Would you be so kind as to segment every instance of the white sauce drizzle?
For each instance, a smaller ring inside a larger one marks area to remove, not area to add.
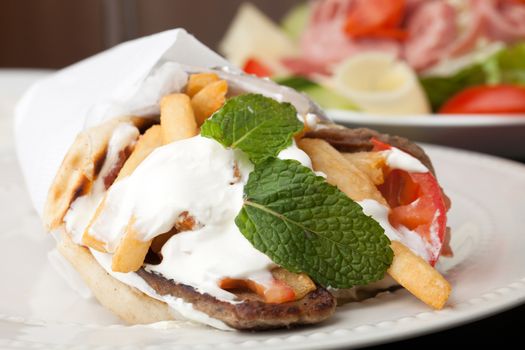
[[[415,253],[427,261],[429,260],[428,252],[426,246],[426,244],[419,234],[403,226],[398,229],[394,228],[390,223],[388,219],[389,208],[374,200],[369,199],[361,201],[357,203],[362,207],[365,214],[370,216],[379,223],[384,230],[387,237],[391,240],[399,241],[409,248]]]
[[[291,159],[299,161],[302,165],[311,169],[312,169],[312,164],[311,160],[307,154],[304,151],[297,147],[295,140],[293,140],[293,144],[279,153],[278,158],[281,159],[285,160],[287,159]]]
[[[383,154],[386,160],[386,164],[392,169],[397,169],[404,170],[408,172],[419,173],[425,173],[429,171],[427,167],[426,167],[416,158],[407,153],[402,151],[397,148],[393,147],[388,150],[382,151],[379,153]]]
[[[218,287],[220,280],[227,277],[252,280],[268,287],[272,279],[270,271],[275,265],[266,255],[254,248],[239,231],[234,221],[243,204],[243,190],[253,166],[242,153],[225,148],[213,140],[199,136],[179,141],[158,148],[139,165],[133,174],[115,184],[109,189],[104,209],[90,229],[90,234],[107,244],[108,251],[114,251],[125,233],[126,226],[132,217],[136,218],[135,227],[143,240],[149,240],[171,229],[182,212],[187,211],[200,225],[193,230],[179,233],[173,236],[162,248],[163,262],[158,265],[148,265],[147,270],[161,273],[164,277],[192,286],[201,293],[207,293],[223,301],[235,302],[236,296]],[[281,159],[295,159],[311,169],[311,162],[308,156],[294,144],[279,154]],[[234,174],[234,164],[237,164],[241,177],[236,181]]]

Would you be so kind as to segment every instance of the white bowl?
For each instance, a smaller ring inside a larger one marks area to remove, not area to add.
[[[437,144],[466,149],[512,158],[525,159],[525,115],[519,116],[506,116],[490,115],[486,116],[476,115],[413,115],[407,116],[377,115],[341,110],[328,110],[327,114],[336,123],[355,128],[360,127],[367,127],[385,133],[407,137],[414,141]]]

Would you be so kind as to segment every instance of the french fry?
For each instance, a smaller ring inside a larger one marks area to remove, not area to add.
[[[206,86],[210,84],[219,80],[218,74],[212,73],[198,73],[190,75],[186,88],[186,94],[191,97],[192,97],[196,94]]]
[[[99,240],[89,233],[89,229],[94,222],[96,218],[98,218],[104,207],[106,197],[105,195],[101,202],[97,208],[93,217],[87,227],[83,233],[82,238],[82,243],[86,246],[101,252],[105,253],[109,252],[106,249],[106,244]]]
[[[89,233],[91,227],[103,211],[105,206],[105,202],[107,194],[106,194],[97,208],[90,222],[87,227],[83,233],[82,237],[82,241],[83,245],[101,252],[106,253],[110,253],[106,248],[106,243],[98,239]]]
[[[392,278],[418,298],[435,309],[442,309],[451,293],[451,286],[437,270],[398,241],[391,241],[391,247],[394,253],[394,259],[388,271]],[[385,201],[379,192],[376,193],[370,189],[371,185],[375,188],[374,183],[355,166],[349,162],[336,150],[323,140],[305,138],[298,142],[299,147],[307,153],[312,160],[314,169],[326,173],[328,182],[337,186],[352,199],[359,200],[370,198],[379,201],[377,195],[381,196],[380,202],[385,204]]]
[[[140,236],[134,229],[135,218],[131,218],[126,229],[126,233],[123,237],[114,254],[112,260],[112,270],[116,272],[122,272],[124,273],[136,271],[142,266],[146,255],[151,244],[151,240],[147,241],[143,241],[139,238]]]
[[[160,116],[162,139],[164,145],[175,141],[192,137],[198,134],[198,128],[192,107],[190,99],[186,94],[175,93],[163,97],[160,103],[161,114]]]
[[[207,118],[208,118],[224,104],[228,87],[227,82],[223,80],[219,80],[206,86],[191,98],[191,102],[198,125],[202,125]]]
[[[371,179],[364,173],[351,163],[346,160],[344,156],[324,140],[305,138],[298,142],[298,146],[311,158],[314,170],[323,172],[327,177],[327,182],[337,187],[350,198],[356,201],[371,199],[375,200],[387,206],[387,203]]]
[[[129,176],[144,159],[156,148],[162,145],[161,129],[161,125],[154,125],[147,130],[138,140],[133,151],[124,164],[115,181],[116,182],[127,176]],[[104,198],[99,205],[94,215],[82,236],[82,243],[86,246],[102,252],[106,252],[105,243],[92,236],[89,232],[89,230],[104,208],[106,198]]]
[[[192,137],[199,133],[191,105],[190,99],[187,95],[178,93],[164,96],[161,101],[161,107],[160,126],[153,126],[139,141],[136,147],[137,151],[136,155],[133,159],[134,151],[119,174],[117,180],[132,173],[135,168],[156,148],[163,144],[171,143],[171,142]],[[112,270],[118,272],[129,272],[138,270],[142,266],[145,257],[153,241],[142,241],[139,234],[135,230],[133,226],[136,219],[132,218],[128,224],[126,231],[119,244],[113,256],[112,265]],[[163,243],[160,239],[156,241],[156,249],[158,250],[162,247]],[[130,160],[129,168],[126,166]]]
[[[309,276],[303,273],[294,273],[280,267],[279,267],[272,270],[272,274],[274,278],[278,280],[283,282],[294,290],[296,300],[302,299],[306,295],[317,288],[314,282],[310,278]]]
[[[143,160],[156,148],[162,145],[161,125],[153,125],[141,136],[137,142],[133,151],[124,164],[117,177],[115,182],[120,180],[125,177],[130,175]]]
[[[143,146],[129,167],[124,169],[130,173],[118,174],[124,176],[129,175],[154,149],[162,144],[166,144],[178,140],[189,138],[198,134],[198,129],[191,105],[190,98],[184,94],[175,93],[162,98],[161,103],[161,114],[160,119],[161,123],[147,138],[145,134],[143,144],[138,146]],[[136,219],[132,218],[128,224],[126,231],[119,244],[113,256],[112,265],[112,270],[118,272],[129,272],[138,270],[142,266],[145,257],[153,241],[142,241],[139,234],[135,230],[133,226]],[[163,244],[162,239],[157,239],[155,248],[159,250]],[[165,237],[166,241],[170,237]],[[150,140],[149,137],[154,138]]]
[[[412,294],[425,303],[435,309],[442,309],[448,299],[451,292],[451,287],[448,281],[436,270],[432,266],[401,243],[397,241],[391,241],[391,247],[394,252],[393,262],[388,270],[389,275]]]
[[[384,156],[377,152],[358,152],[356,153],[343,153],[344,158],[368,176],[376,186],[384,183],[383,167],[387,164]]]

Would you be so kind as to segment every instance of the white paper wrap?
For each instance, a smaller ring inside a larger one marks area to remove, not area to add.
[[[228,62],[194,38],[183,29],[175,29],[127,42],[64,69],[32,86],[19,102],[15,112],[15,139],[17,154],[33,204],[37,212],[41,217],[48,190],[63,158],[79,132],[111,118],[126,115],[146,116],[158,112],[158,102],[163,95],[179,89],[186,79],[174,67],[177,63],[199,67],[230,66]]]

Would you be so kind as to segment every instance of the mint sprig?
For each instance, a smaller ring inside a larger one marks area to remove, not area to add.
[[[257,163],[269,158],[277,156],[279,152],[291,145],[293,135],[303,129],[303,124],[297,118],[297,111],[290,103],[280,103],[270,98],[257,94],[246,94],[229,99],[224,106],[202,125],[201,130],[202,136],[214,139],[226,147],[237,148],[245,152],[253,163]]]
[[[383,278],[392,260],[393,254],[389,246],[390,242],[377,222],[364,214],[360,206],[335,187],[326,183],[325,179],[316,175],[297,161],[272,158],[256,165],[245,187],[245,202],[235,221],[242,234],[252,243],[254,247],[267,255],[276,263],[293,272],[304,272],[322,285],[337,288],[349,288],[353,286],[366,284]]]

